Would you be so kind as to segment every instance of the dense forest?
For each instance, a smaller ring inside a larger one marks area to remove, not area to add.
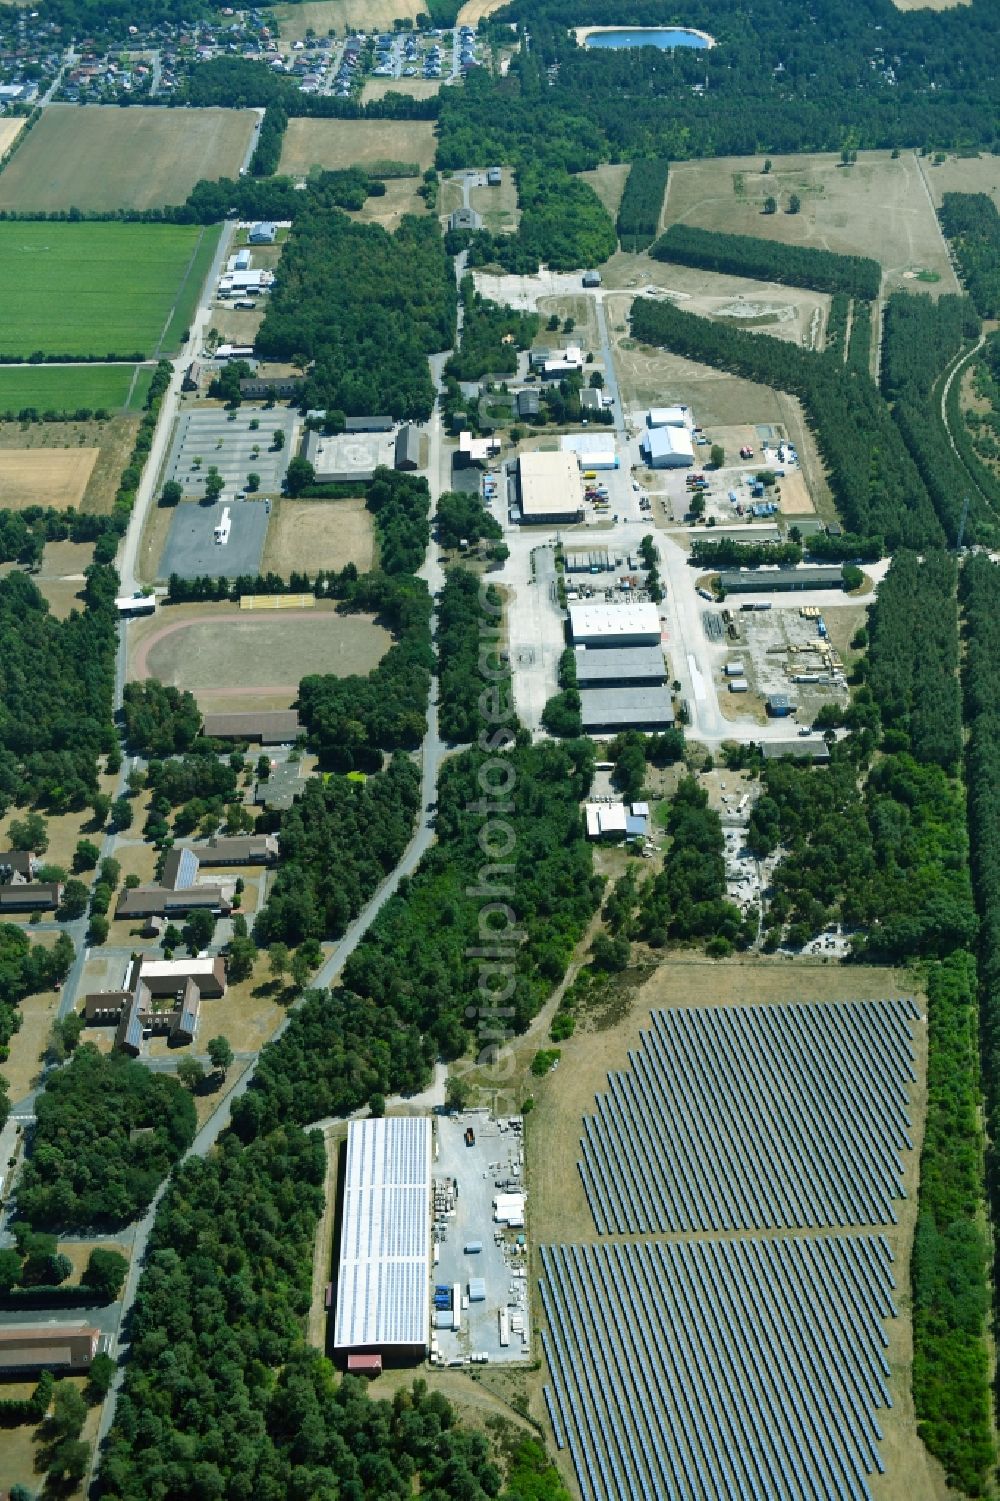
[[[518,351],[528,349],[539,328],[540,320],[537,314],[525,313],[487,299],[476,291],[473,278],[467,274],[462,281],[460,291],[463,308],[463,318],[460,347],[450,356],[445,371],[459,381],[473,382],[488,374],[500,376],[514,374],[518,367]]]
[[[951,772],[957,772],[962,748],[960,699],[958,676],[958,626],[956,608],[957,565],[952,557],[942,551],[930,551],[922,561],[914,554],[902,551],[895,554],[891,568],[880,586],[878,606],[870,614],[868,657],[861,663],[884,728],[892,733],[889,742],[895,750],[909,749],[918,761],[934,763]]]
[[[617,249],[617,237],[612,219],[589,183],[569,175],[563,167],[531,158],[518,167],[516,175],[521,216],[516,234],[492,234],[484,230],[461,236],[468,245],[468,265],[479,266],[495,264],[514,274],[534,274],[542,263],[555,272],[595,267],[609,258]],[[481,149],[471,159],[483,159]]]
[[[668,160],[661,158],[641,158],[632,163],[624,189],[618,212],[616,226],[621,248],[629,252],[638,252],[647,248],[656,236],[665,195],[669,166]]]
[[[420,799],[420,770],[407,756],[395,755],[383,773],[369,776],[362,784],[339,776],[310,778],[295,805],[281,816],[281,864],[255,925],[254,937],[265,946],[280,941],[295,946],[309,939],[320,940],[341,937],[349,923],[398,862],[411,836]]]
[[[434,1058],[459,1056],[478,1037],[478,1049],[487,1049],[510,1031],[522,1030],[558,980],[600,896],[578,806],[590,785],[594,752],[589,741],[531,746],[521,737],[503,756],[505,782],[518,788],[512,811],[503,813],[513,832],[513,848],[494,859],[485,855],[479,838],[492,830],[483,788],[491,786],[497,759],[476,748],[445,761],[439,786],[437,841],[412,877],[387,904],[343,969],[341,990],[309,993],[279,1041],[264,1050],[251,1088],[234,1107],[234,1127],[248,1140],[288,1119],[303,1122],[356,1109],[374,1095],[422,1088]],[[484,902],[510,905],[520,939],[498,930],[497,945],[510,951],[509,967],[470,963],[468,947],[480,941]],[[503,727],[486,738],[500,747],[510,733]],[[495,999],[491,990],[497,977],[504,979],[504,999]]]
[[[355,223],[338,211],[309,206],[298,215],[279,264],[265,319],[255,342],[259,356],[312,365],[302,396],[307,407],[354,415],[380,413],[424,421],[429,417],[435,400],[426,355],[450,347],[454,338],[457,295],[453,271],[435,220],[406,215],[392,236],[378,225]]]
[[[423,562],[430,537],[430,494],[427,480],[420,476],[379,466],[365,489],[366,508],[372,513],[378,548],[378,567],[384,573],[390,575],[414,574]]]
[[[79,1046],[67,1065],[51,1074],[37,1099],[33,1151],[24,1166],[18,1188],[18,1214],[33,1227],[72,1230],[127,1223],[146,1209],[164,1176],[194,1138],[195,1110],[190,1094],[173,1076],[157,1073],[119,1053],[103,1056],[92,1044]]]
[[[499,643],[504,638],[501,630],[502,602],[497,589],[466,568],[456,567],[448,570],[438,606],[436,640],[440,694],[439,721],[442,738],[457,744],[475,741],[486,725],[480,705],[480,696],[498,686],[507,698],[510,693],[510,666]]]
[[[112,567],[93,565],[87,568],[83,610],[73,610],[65,620],[56,620],[32,579],[16,570],[0,580],[0,699],[5,707],[0,723],[0,808],[6,809],[13,802],[41,802],[56,812],[84,806],[98,793],[98,756],[117,744],[112,716],[118,617],[114,602],[118,589],[118,578]]]
[[[692,776],[683,778],[669,807],[666,826],[669,844],[661,872],[644,882],[640,892],[637,935],[656,947],[671,941],[688,942],[709,937],[708,952],[718,957],[728,953],[736,946],[745,947],[756,937],[755,924],[752,929],[745,926],[739,908],[727,900],[723,836],[720,815],[708,805],[708,794]]]
[[[727,274],[868,299],[878,297],[882,270],[876,260],[797,245],[788,245],[754,236],[714,232],[676,222],[654,244],[650,253],[654,259]]]
[[[965,287],[981,318],[995,319],[1000,311],[1000,216],[992,199],[985,193],[971,194],[948,192],[943,195],[939,216],[943,232],[950,242]]]
[[[904,444],[887,404],[867,374],[846,371],[835,358],[815,354],[783,341],[728,327],[680,310],[667,301],[634,300],[631,317],[633,335],[641,341],[664,346],[681,355],[799,396],[828,470],[828,479],[839,511],[848,529],[865,537],[880,537],[887,547],[939,545],[943,534],[926,488]]]
[[[202,715],[192,693],[152,679],[141,682],[133,681],[124,684],[123,711],[126,740],[132,750],[154,757],[170,756],[190,750],[201,731]]]

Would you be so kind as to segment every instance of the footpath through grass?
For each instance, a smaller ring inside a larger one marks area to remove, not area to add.
[[[34,352],[65,357],[153,355],[173,309],[189,317],[216,242],[214,231],[204,232],[199,227],[170,225],[15,221],[0,223],[0,284],[8,290],[0,308],[0,360],[28,356]]]

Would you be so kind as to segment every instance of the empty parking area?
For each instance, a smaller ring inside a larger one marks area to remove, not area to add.
[[[205,496],[207,476],[214,467],[223,480],[222,500],[228,500],[246,489],[249,473],[257,473],[258,479],[257,492],[263,495],[278,495],[294,447],[298,426],[297,414],[289,409],[277,408],[268,411],[244,407],[232,415],[220,409],[185,412],[178,419],[162,481],[176,481],[186,497],[201,498]],[[276,447],[275,435],[282,434],[281,447]]]
[[[267,530],[268,518],[264,501],[227,500],[211,505],[187,502],[176,506],[157,575],[165,579],[174,574],[181,578],[210,577],[231,578],[259,573]],[[219,528],[224,529],[228,518],[228,536],[224,543],[216,539]]]

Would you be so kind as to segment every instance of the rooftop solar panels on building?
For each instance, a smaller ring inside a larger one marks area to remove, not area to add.
[[[894,1201],[904,1196],[902,1152],[910,1147],[909,1089],[914,1079],[913,1023],[920,1015],[911,1001],[679,1008],[655,1013],[626,1070],[609,1075],[609,1092],[598,1097],[596,1114],[585,1118],[580,1172],[598,1231],[607,1234],[877,1226],[895,1223]]]
[[[337,1290],[335,1345],[338,1350],[368,1346],[419,1346],[427,1343],[429,1314],[427,1290],[429,1276],[430,1226],[431,1123],[427,1118],[385,1118],[350,1123],[346,1152],[344,1202]]]
[[[868,1477],[882,1471],[878,1410],[890,1406],[884,1320],[893,1317],[891,1251],[881,1236],[810,1237],[542,1247],[542,1296],[548,1327],[544,1340],[550,1375],[545,1397],[557,1444],[570,1450],[584,1501],[810,1501],[869,1498]]]

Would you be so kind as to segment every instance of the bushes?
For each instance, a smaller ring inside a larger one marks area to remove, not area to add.
[[[449,357],[445,372],[458,381],[476,381],[486,374],[503,375],[516,373],[518,366],[517,351],[529,348],[540,325],[540,317],[536,314],[521,312],[483,297],[476,291],[473,278],[467,275],[463,278],[460,291],[463,307],[463,321],[460,347]]]
[[[678,223],[670,226],[652,248],[651,255],[656,259],[724,273],[863,298],[871,300],[878,296],[881,282],[881,269],[877,261],[865,257],[841,255],[825,250],[789,245],[749,236],[713,232]]]
[[[669,165],[665,158],[637,159],[631,166],[619,207],[616,227],[622,250],[632,252],[644,251],[655,238],[665,194]]]

